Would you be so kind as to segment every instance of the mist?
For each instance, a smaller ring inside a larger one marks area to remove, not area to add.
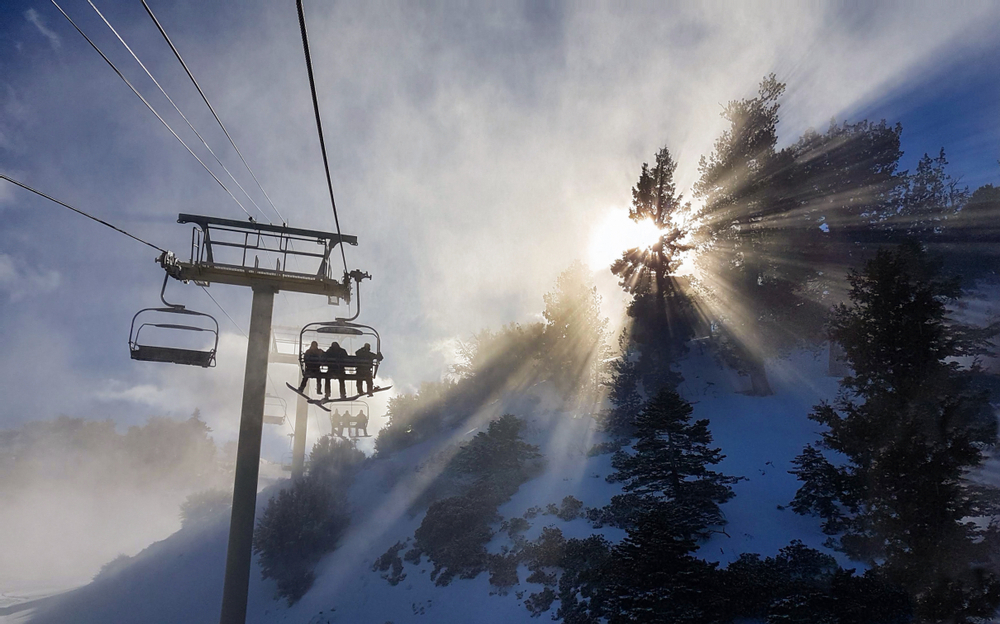
[[[49,421],[39,421],[0,433],[0,464],[3,468],[0,483],[0,518],[5,529],[0,545],[0,567],[4,591],[64,589],[87,582],[109,561],[122,554],[130,557],[152,542],[166,537],[181,527],[180,505],[192,492],[228,487],[235,459],[232,445],[218,449],[198,411],[185,421],[157,417],[119,433],[111,420],[97,421],[62,417]]]
[[[341,226],[361,243],[347,249],[347,263],[374,275],[364,286],[362,319],[382,334],[384,381],[401,394],[447,376],[458,359],[456,345],[485,328],[540,320],[544,295],[575,258],[588,262],[613,327],[621,326],[625,295],[594,249],[609,246],[607,217],[626,211],[640,166],[667,144],[678,161],[678,189],[690,198],[700,156],[709,152],[724,123],[718,114],[727,101],[752,94],[762,76],[774,72],[789,85],[782,102],[779,146],[831,121],[887,115],[893,123],[916,107],[913,91],[934,91],[934,81],[996,58],[1000,10],[992,3],[855,8],[838,3],[583,5],[531,1],[481,7],[316,2],[306,6]],[[136,309],[157,304],[162,275],[150,250],[2,183],[0,194],[0,429],[11,431],[59,416],[111,423],[121,433],[158,415],[184,421],[198,407],[217,448],[237,438],[250,299],[248,290],[214,284],[209,290],[225,313],[195,285],[168,284],[167,298],[216,315],[222,329],[217,367],[209,371],[129,361],[126,329]],[[185,256],[191,230],[174,222],[179,211],[242,219],[246,216],[94,53],[52,6],[12,2],[0,32],[0,170]],[[287,4],[260,2],[220,7],[191,1],[153,6],[289,226],[333,230],[294,10]],[[86,456],[87,468],[72,478],[42,469],[65,451],[58,446],[40,451],[41,463],[3,494],[0,582],[68,586],[85,581],[118,553],[130,554],[179,528],[178,506],[187,494],[203,487],[107,481],[120,467],[108,456]],[[227,142],[137,2],[97,3],[217,152]],[[980,104],[981,124],[958,128],[951,165],[972,186],[998,179],[996,110]],[[66,2],[64,7],[178,131],[182,124],[86,2]],[[344,314],[318,297],[283,293],[276,298],[274,325],[295,327]],[[905,163],[941,148],[939,135],[903,129]],[[274,365],[267,392],[284,398],[293,413],[295,367]],[[288,425],[266,428],[262,457],[279,464],[288,452]],[[311,407],[307,448],[330,429],[325,414]],[[373,435],[385,422],[386,395],[371,402]],[[253,195],[255,188],[234,153],[223,159]],[[257,219],[275,218],[258,192],[264,215],[243,201]],[[371,454],[372,439],[358,446]]]

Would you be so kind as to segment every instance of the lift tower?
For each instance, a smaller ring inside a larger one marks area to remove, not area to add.
[[[301,382],[299,328],[273,326],[272,331],[269,356],[269,363],[291,364],[295,366]],[[291,473],[294,480],[300,479],[304,473],[304,458],[305,454],[308,406],[307,399],[300,394],[296,398],[296,407],[292,451]]]
[[[177,222],[193,224],[190,260],[183,261],[170,254],[161,255],[160,262],[167,274],[176,279],[205,286],[215,283],[250,287],[253,292],[232,508],[220,624],[241,624],[245,622],[251,562],[257,488],[274,294],[282,290],[328,296],[331,303],[349,302],[352,288],[348,274],[338,281],[331,274],[330,255],[336,246],[343,243],[357,245],[357,237],[319,231],[187,214],[180,214]],[[315,273],[289,270],[288,261],[292,257],[317,267]]]

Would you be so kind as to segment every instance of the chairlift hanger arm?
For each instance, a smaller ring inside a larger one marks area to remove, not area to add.
[[[337,318],[337,322],[348,322],[356,320],[360,314],[361,303],[360,290],[360,285],[363,279],[371,279],[371,275],[368,273],[357,269],[344,275],[344,283],[349,285],[349,280],[353,279],[357,286],[357,305],[355,313],[351,317],[345,318]]]

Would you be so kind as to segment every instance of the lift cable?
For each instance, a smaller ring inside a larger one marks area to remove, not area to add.
[[[169,253],[168,251],[136,236],[103,220],[98,218],[50,196],[19,181],[15,180],[4,174],[0,174],[0,178],[5,180],[73,211],[110,228],[152,248],[164,253]]]
[[[213,296],[206,286],[200,285],[205,293],[233,325],[245,337],[249,339],[248,333],[238,324],[228,312]],[[276,394],[277,385],[272,378],[269,372],[266,372],[267,379],[271,386],[272,394]],[[289,427],[293,427],[286,417],[286,423]]]
[[[242,334],[249,340],[249,337],[247,333],[232,317],[212,295],[206,286],[198,284],[213,302]]]
[[[271,223],[267,216],[261,208],[224,164],[219,157],[180,109],[169,95],[138,57],[114,27],[110,23],[91,0],[87,1],[115,35],[153,82],[164,96],[170,102],[174,109],[181,117],[186,122],[188,126],[201,141],[208,151],[210,152],[217,162],[254,206],[266,222]],[[260,241],[265,250],[270,251],[265,242]],[[283,217],[275,210],[276,214],[284,221]],[[263,194],[267,197],[266,193]],[[239,153],[238,147],[237,152]]]
[[[160,23],[155,16],[145,0],[141,0],[143,5],[164,38],[179,61],[211,112],[244,164],[270,205],[283,224],[288,223],[275,206],[247,162],[202,89],[185,62]]]
[[[328,186],[338,238],[341,233],[335,199],[321,119],[308,42],[307,32],[302,0],[296,1],[305,58],[319,138]],[[348,272],[344,245],[340,244],[340,249],[344,266],[345,276]]]
[[[251,221],[254,221],[253,217],[236,197],[226,186],[191,149],[149,103],[124,76],[113,63],[79,27],[70,17],[55,1],[51,0],[52,4],[59,10],[70,23],[87,41],[109,65],[134,93],[173,135],[229,195],[249,217]]]
[[[267,223],[271,223],[260,207],[228,169],[203,137],[164,89],[115,28],[110,23],[91,0],[87,0],[90,5],[114,34],[143,70],[190,128],[227,174],[254,206]]]

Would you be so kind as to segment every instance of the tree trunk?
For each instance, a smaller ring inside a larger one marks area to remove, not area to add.
[[[752,396],[770,396],[774,394],[768,380],[763,359],[755,355],[751,355],[748,365],[748,371],[751,381],[752,388],[750,394]]]

